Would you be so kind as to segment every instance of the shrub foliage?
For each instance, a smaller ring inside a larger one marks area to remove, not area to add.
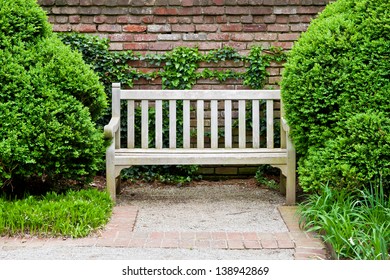
[[[388,119],[390,115],[390,34],[389,26],[390,18],[390,2],[386,0],[340,0],[328,5],[296,43],[289,56],[282,79],[282,94],[287,118],[292,131],[292,137],[300,157],[299,168],[302,185],[306,190],[320,187],[319,181],[329,180],[336,173],[348,180],[353,180],[363,184],[381,174],[388,177],[388,164],[384,163],[390,160],[388,149]]]
[[[8,187],[17,188],[30,182],[38,180],[52,186],[60,179],[66,178],[84,181],[90,178],[99,167],[105,147],[102,135],[93,122],[98,119],[106,106],[106,97],[102,86],[93,71],[83,61],[81,55],[73,51],[62,43],[51,31],[45,14],[34,0],[19,0],[17,1],[0,1],[0,65],[0,113],[0,187],[4,188]]]

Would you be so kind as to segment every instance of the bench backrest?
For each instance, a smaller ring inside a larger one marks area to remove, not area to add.
[[[275,110],[281,108],[279,90],[125,90],[120,88],[120,84],[114,83],[112,93],[112,117],[121,117],[121,100],[127,100],[127,148],[135,148],[135,127],[136,107],[140,105],[141,115],[141,148],[145,149],[149,148],[149,111],[152,106],[155,111],[155,147],[151,148],[163,149],[163,124],[164,120],[163,109],[163,103],[167,102],[166,107],[169,107],[168,121],[169,125],[169,148],[177,148],[177,110],[179,102],[183,115],[183,148],[191,148],[191,124],[196,130],[196,143],[195,148],[201,149],[205,148],[205,123],[210,129],[210,148],[219,148],[219,130],[222,126],[224,141],[223,148],[232,148],[234,144],[232,131],[234,126],[233,119],[238,119],[238,148],[243,149],[247,147],[247,120],[251,121],[252,130],[251,137],[251,148],[260,148],[260,118],[265,117],[266,143],[266,148],[270,149],[274,148],[274,123],[276,115],[279,120],[280,116]],[[116,135],[116,148],[120,148],[120,129]],[[196,108],[192,115],[194,120],[191,122],[191,105]],[[210,116],[210,122],[205,117],[205,108]],[[249,107],[251,111],[251,116],[247,115]],[[260,107],[265,107],[262,113]],[[282,148],[286,143],[281,143]]]

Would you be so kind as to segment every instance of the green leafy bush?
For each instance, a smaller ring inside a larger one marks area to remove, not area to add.
[[[7,40],[11,43],[0,48],[0,113],[0,187],[16,189],[23,188],[31,182],[39,181],[51,187],[57,184],[58,180],[67,179],[86,181],[94,175],[101,163],[105,147],[102,132],[97,129],[95,123],[106,106],[106,97],[98,78],[83,61],[81,55],[72,51],[67,47],[53,34],[47,30],[46,17],[35,1],[4,1],[0,7],[0,29],[14,25],[14,33],[5,33],[16,38]],[[15,26],[24,26],[22,20],[25,13],[31,33]],[[16,41],[18,31],[22,33]],[[18,20],[15,24],[11,20]]]
[[[373,162],[377,158],[386,159],[388,155],[383,140],[379,142],[374,130],[367,131],[362,125],[358,125],[359,118],[351,121],[357,113],[381,112],[382,119],[390,118],[390,48],[389,15],[390,4],[389,0],[340,0],[328,5],[325,9],[295,44],[286,63],[282,81],[282,93],[287,119],[292,131],[292,136],[299,155],[300,179],[307,187],[312,176],[326,175],[323,169],[335,165],[337,174],[349,175],[345,180],[363,181],[371,179],[373,174],[386,173],[383,165],[374,166]],[[353,132],[355,138],[360,134],[366,135],[367,139],[358,141],[363,146],[353,151],[353,155],[348,154],[340,155],[340,162],[336,157],[330,155],[332,149],[351,151],[352,147],[347,147],[347,131]],[[363,154],[372,148],[376,151],[370,152],[366,158]],[[332,175],[328,174],[323,180],[332,179]],[[330,141],[340,135],[343,135],[341,139]],[[329,155],[328,161],[322,158]],[[352,168],[348,173],[345,169]],[[338,163],[328,162],[338,160]],[[381,145],[375,147],[374,143]]]

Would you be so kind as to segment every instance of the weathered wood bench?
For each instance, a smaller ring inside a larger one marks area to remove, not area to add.
[[[135,165],[252,165],[269,164],[281,170],[281,180],[286,185],[280,189],[286,194],[286,204],[290,205],[295,204],[296,170],[295,150],[288,135],[289,129],[283,118],[283,110],[279,110],[280,98],[280,90],[122,90],[119,83],[114,83],[112,90],[112,119],[104,128],[105,137],[113,140],[106,153],[106,167],[107,187],[114,201],[120,182],[120,173],[122,169]],[[127,148],[121,148],[121,100],[127,101]],[[169,146],[164,148],[163,141],[163,102],[169,102]],[[183,112],[183,147],[177,147],[177,110],[179,103]],[[155,111],[155,147],[149,147],[149,111],[152,106]],[[136,147],[135,134],[135,113],[137,105],[141,107],[141,129],[140,142],[140,147]],[[274,119],[280,121],[281,134],[280,147],[274,148]],[[260,124],[261,115],[266,117],[266,136],[264,140],[266,147],[261,147]],[[252,133],[247,137],[247,105],[251,106]],[[238,119],[238,143],[234,143],[233,138],[237,138],[233,134],[234,123],[232,115]],[[191,145],[191,123],[196,132],[196,143]],[[206,129],[210,134],[210,143],[205,145],[205,136]],[[260,101],[265,102],[265,112],[260,111]],[[224,130],[224,136],[219,138],[219,130]],[[209,116],[210,120],[205,118],[205,107]],[[210,127],[210,132],[205,126],[206,122]],[[191,111],[193,117],[191,121]]]

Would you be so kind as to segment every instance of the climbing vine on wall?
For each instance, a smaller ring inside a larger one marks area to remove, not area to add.
[[[243,79],[243,84],[255,89],[259,89],[263,88],[269,75],[267,69],[273,61],[280,63],[286,59],[286,55],[281,48],[272,47],[266,51],[260,46],[253,46],[247,56],[239,54],[233,47],[225,47],[210,51],[204,54],[199,52],[198,48],[178,47],[168,52],[161,54],[150,54],[144,55],[136,54],[131,51],[123,51],[117,52],[109,51],[109,40],[95,36],[86,35],[75,33],[61,33],[59,35],[64,43],[69,45],[74,49],[78,49],[82,54],[86,62],[89,63],[100,76],[103,83],[109,88],[113,81],[120,82],[129,87],[133,87],[133,81],[143,78],[150,80],[158,77],[162,77],[162,89],[191,89],[196,83],[198,79],[213,79],[223,82],[229,79]],[[225,62],[226,61],[243,62],[246,68],[245,72],[238,72],[231,70],[213,70],[206,68],[200,71],[199,66],[200,62],[213,63]],[[129,66],[128,61],[145,61],[161,69],[146,73],[142,72],[135,68]]]

